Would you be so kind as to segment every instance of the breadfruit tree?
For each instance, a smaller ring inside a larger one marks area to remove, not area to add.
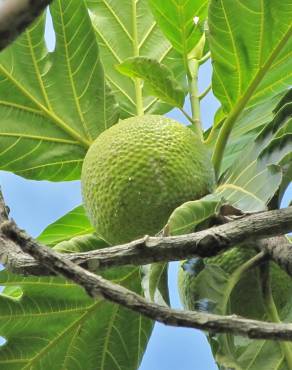
[[[9,215],[9,208],[0,196],[0,257],[5,268],[0,273],[2,289],[0,296],[0,334],[6,341],[0,348],[0,364],[3,369],[135,370],[139,367],[155,322],[204,330],[219,369],[292,370],[292,254],[291,249],[292,207],[283,208],[282,201],[292,179],[292,0],[183,0],[84,0],[24,1],[4,0],[0,6],[0,170],[11,172],[26,179],[53,182],[81,180],[84,203],[51,224],[35,239],[19,228]],[[184,310],[171,309],[168,294],[167,271],[169,261],[181,261],[178,270],[179,291]],[[211,90],[220,103],[210,128],[204,130],[200,104]],[[212,62],[212,84],[204,91],[199,91],[198,78],[202,65]],[[48,50],[45,30],[48,17],[52,19],[56,42],[53,50]],[[164,116],[173,109],[179,110],[187,125]]]

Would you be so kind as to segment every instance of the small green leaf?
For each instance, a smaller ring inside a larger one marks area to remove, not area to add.
[[[83,205],[75,208],[71,211],[47,227],[38,237],[38,241],[45,245],[52,246],[72,238],[85,235],[91,234],[94,232],[94,228],[91,225],[87,217]]]
[[[221,173],[224,173],[232,164],[241,153],[245,153],[246,146],[250,144],[261,130],[270,122],[273,120],[277,104],[284,105],[283,99],[290,93],[285,91],[285,94],[281,93],[270,99],[265,100],[251,107],[246,108],[236,122],[228,140],[228,144],[225,149],[221,169]],[[215,130],[213,130],[212,138],[208,139],[208,145],[213,147],[218,136],[219,130],[222,124],[217,126]],[[226,114],[223,114],[222,107],[218,109],[217,117],[219,123]]]
[[[121,5],[121,0],[102,1],[90,0],[86,0],[99,46],[102,60],[104,66],[106,77],[120,104],[122,119],[137,115],[139,108],[146,114],[163,114],[169,111],[173,107],[159,100],[147,91],[147,87],[142,85],[137,79],[133,80],[121,74],[116,70],[115,66],[126,60],[127,58],[141,56],[154,59],[165,65],[172,70],[174,74],[179,81],[184,79],[184,70],[181,56],[176,52],[160,30],[148,6],[148,0],[141,0],[137,1],[129,0],[123,0]]]
[[[105,242],[105,241],[99,238],[94,234],[89,234],[85,235],[79,236],[73,238],[69,240],[63,241],[55,245],[53,248],[55,251],[63,253],[76,253],[99,249],[110,246]]]
[[[183,0],[174,0],[170,1],[160,0],[148,0],[150,7],[161,29],[172,44],[175,49],[183,55],[187,56],[197,44],[202,34],[201,27],[207,15],[207,11],[208,1],[204,0],[191,0],[187,1]]]
[[[173,106],[183,108],[185,96],[183,89],[179,85],[170,69],[164,65],[153,59],[142,57],[137,57],[135,58],[128,58],[122,63],[116,66],[121,73],[130,77],[142,78],[149,86],[152,93],[161,100]]]
[[[167,224],[170,235],[179,235],[189,233],[194,231],[198,225],[214,216],[218,207],[221,203],[221,197],[215,194],[210,194],[198,200],[186,202],[174,210],[169,219]]]
[[[270,166],[261,170],[257,167],[257,163],[255,160],[249,168],[243,169],[237,178],[233,173],[220,184],[215,191],[218,195],[224,198],[228,203],[245,212],[255,212],[265,210],[266,206],[278,189],[282,180],[282,172],[280,166]]]

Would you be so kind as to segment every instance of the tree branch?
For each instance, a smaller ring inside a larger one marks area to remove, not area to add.
[[[276,324],[241,318],[234,315],[228,316],[223,316],[193,311],[186,311],[176,310],[147,301],[137,294],[88,271],[66,259],[47,247],[42,247],[29,240],[22,234],[10,227],[11,238],[17,240],[21,249],[32,256],[42,265],[46,267],[55,273],[63,276],[82,286],[91,297],[101,296],[106,300],[116,303],[141,314],[149,318],[171,326],[195,328],[217,333],[229,333],[255,338],[279,340],[292,340],[292,324]]]
[[[268,254],[273,261],[275,262],[292,277],[292,245],[285,236],[281,235],[283,236],[278,236],[257,241],[256,246],[261,250]]]
[[[0,50],[2,50],[8,46],[13,41],[34,21],[52,0],[2,0],[0,3]]]
[[[260,239],[286,233],[292,230],[292,206],[288,208],[258,213],[246,216],[232,222],[195,233],[185,235],[168,237],[146,237],[130,243],[119,246],[110,247],[83,253],[75,253],[63,255],[65,259],[78,264],[91,271],[97,271],[97,269],[126,265],[141,265],[156,262],[181,260],[197,256],[202,257],[208,257],[213,256],[230,248],[237,244],[244,242],[253,242]],[[9,227],[5,229],[4,224],[0,227],[0,250],[1,262],[7,266],[11,271],[21,274],[44,275],[50,274],[51,272],[23,253],[18,246],[18,242],[17,238],[13,240],[9,234]],[[36,246],[39,244],[31,238],[27,236]],[[16,235],[22,231],[17,229]],[[13,229],[17,228],[15,224]]]

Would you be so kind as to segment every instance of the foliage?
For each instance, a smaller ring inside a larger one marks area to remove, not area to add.
[[[188,201],[173,211],[163,232],[176,235],[206,228],[218,221],[227,207],[229,213],[254,212],[280,206],[281,198],[292,179],[292,94],[291,90],[292,0],[251,0],[245,1],[223,0],[138,0],[110,0],[54,0],[49,8],[56,37],[56,45],[53,51],[48,52],[45,40],[45,13],[0,55],[0,169],[34,180],[65,181],[80,179],[82,163],[88,148],[101,133],[122,119],[143,114],[165,114],[177,106],[190,121],[190,127],[201,133],[197,77],[200,66],[210,57],[213,70],[212,91],[221,104],[211,128],[201,134],[212,156],[218,180],[214,192],[201,199]],[[138,369],[153,326],[150,320],[101,299],[93,301],[77,286],[61,278],[29,277],[16,276],[3,270],[0,274],[1,284],[5,287],[0,296],[0,333],[7,341],[0,349],[0,363],[4,369],[82,369],[125,370]],[[266,266],[270,278],[263,290],[264,269],[256,267],[256,257],[250,245],[247,254],[237,245],[228,252],[218,257],[181,262],[180,279],[182,300],[188,308],[224,314],[231,313],[273,321],[291,320],[291,283],[288,277],[274,265]],[[263,341],[251,341],[229,335],[215,335],[208,338],[219,369],[285,370],[291,368],[292,350],[290,345]],[[63,253],[85,251],[108,246],[95,233],[81,205],[46,228],[37,240]],[[161,304],[168,304],[167,263],[147,265],[142,268],[131,267],[115,268],[103,273],[106,277]],[[192,117],[183,108],[189,96],[192,104]]]

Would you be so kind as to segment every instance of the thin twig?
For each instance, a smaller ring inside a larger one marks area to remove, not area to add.
[[[182,108],[179,108],[179,109],[182,113],[188,120],[191,124],[194,124],[195,123],[191,116]]]
[[[201,65],[205,63],[206,61],[210,59],[211,55],[210,51],[208,52],[199,60],[199,64]]]
[[[200,95],[199,93],[198,99],[201,100],[210,92],[212,88],[212,84],[210,84]]]

